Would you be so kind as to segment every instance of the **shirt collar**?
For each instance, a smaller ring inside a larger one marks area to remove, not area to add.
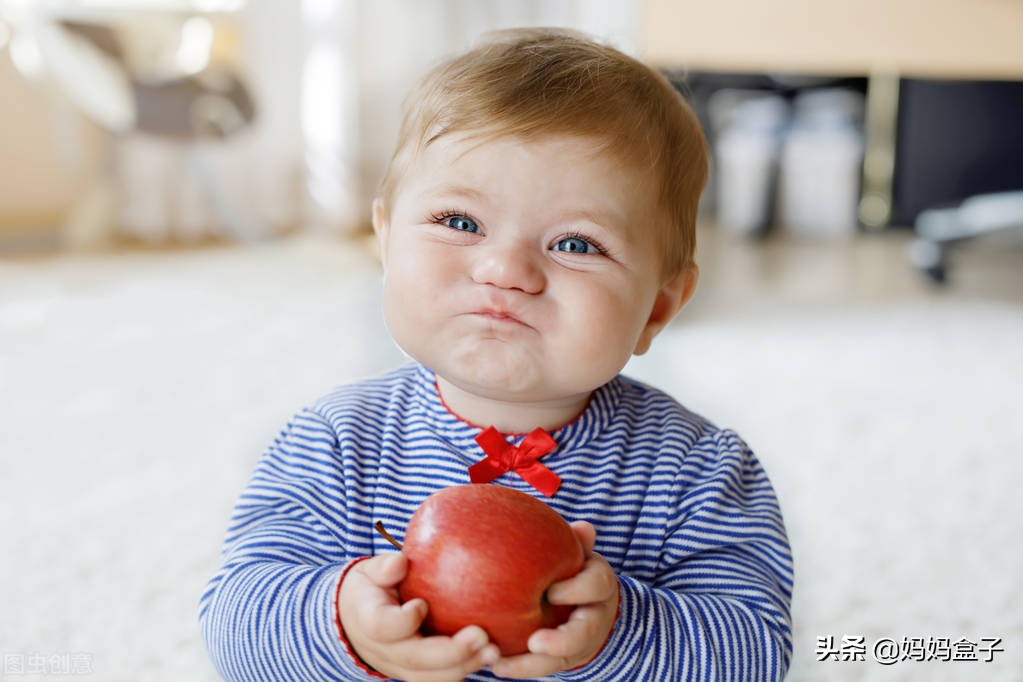
[[[435,372],[417,362],[416,373],[416,407],[438,436],[450,443],[470,463],[482,456],[482,450],[474,440],[487,425],[475,425],[467,422],[451,411],[444,403],[438,391]],[[616,377],[595,391],[584,411],[568,424],[549,432],[557,444],[554,450],[544,458],[545,462],[556,458],[562,453],[571,452],[591,441],[604,431],[613,418],[623,392],[623,383],[621,377]],[[510,443],[517,446],[526,434],[503,434]]]

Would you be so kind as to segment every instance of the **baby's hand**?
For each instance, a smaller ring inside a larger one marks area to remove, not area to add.
[[[619,597],[619,586],[617,577],[606,560],[593,551],[596,535],[595,529],[587,522],[574,522],[572,526],[580,540],[588,558],[582,570],[574,577],[554,584],[548,591],[548,598],[552,603],[576,605],[567,622],[554,629],[537,630],[529,639],[529,653],[502,659],[491,668],[500,677],[523,679],[546,676],[586,664],[601,651],[616,620]]]
[[[496,645],[490,644],[486,633],[477,626],[467,626],[451,637],[424,637],[418,631],[427,612],[427,603],[418,598],[400,605],[396,587],[405,576],[408,566],[406,557],[400,553],[368,559],[353,566],[344,578],[339,593],[339,612],[345,635],[356,655],[367,665],[385,676],[409,681],[458,680],[498,660],[499,652]]]

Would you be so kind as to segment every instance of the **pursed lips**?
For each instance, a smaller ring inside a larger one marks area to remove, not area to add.
[[[484,308],[471,312],[472,316],[476,316],[499,323],[511,324],[526,327],[532,329],[532,326],[508,311],[496,308]]]

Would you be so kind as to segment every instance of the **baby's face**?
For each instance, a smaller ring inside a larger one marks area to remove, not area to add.
[[[558,135],[531,141],[508,137],[483,140],[450,134],[434,142],[407,170],[386,220],[379,204],[374,213],[385,267],[384,317],[395,340],[407,353],[465,392],[495,400],[546,401],[586,395],[616,375],[638,347],[649,341],[648,321],[661,285],[656,241],[653,191],[608,154],[596,154],[593,140]]]

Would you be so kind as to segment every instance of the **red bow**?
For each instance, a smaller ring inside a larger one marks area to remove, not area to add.
[[[537,428],[526,436],[518,447],[512,445],[491,425],[479,434],[475,439],[487,455],[485,459],[469,467],[470,480],[474,483],[488,483],[504,473],[513,470],[524,480],[545,496],[553,497],[561,482],[561,478],[537,460],[557,446],[552,437],[541,428]]]

